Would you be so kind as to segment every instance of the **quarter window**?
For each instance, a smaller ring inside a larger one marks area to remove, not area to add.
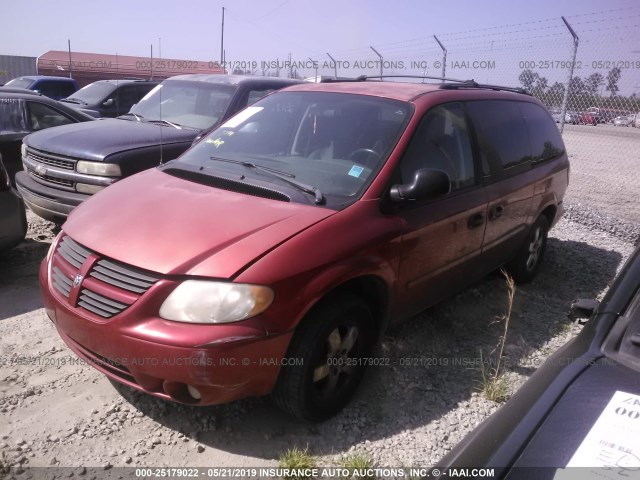
[[[427,113],[418,127],[402,160],[400,169],[403,183],[410,183],[414,177],[417,170],[427,168],[443,170],[448,174],[451,181],[451,189],[456,190],[475,185],[475,174],[471,143],[463,109],[460,104],[448,104],[434,108]]]
[[[562,140],[560,132],[550,115],[541,106],[532,103],[521,102],[520,107],[527,124],[531,146],[532,158],[534,162],[546,161],[557,157],[565,152],[564,144]]]

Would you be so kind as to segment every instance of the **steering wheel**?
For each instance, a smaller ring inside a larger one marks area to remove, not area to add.
[[[349,160],[357,161],[357,163],[364,165],[369,168],[374,167],[376,162],[378,161],[381,155],[377,152],[372,149],[368,148],[359,148],[350,153],[348,157]],[[362,156],[361,161],[355,160],[357,156]]]

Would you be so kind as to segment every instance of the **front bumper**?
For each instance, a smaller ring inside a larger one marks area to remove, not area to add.
[[[49,187],[41,184],[32,179],[26,171],[22,171],[17,173],[15,177],[16,186],[28,207],[39,216],[47,220],[60,223],[65,220],[74,208],[91,196],[89,195],[70,192]]]
[[[55,325],[62,339],[82,359],[115,381],[164,399],[187,404],[204,406],[223,403],[250,396],[266,395],[273,389],[293,332],[277,335],[267,335],[257,319],[223,325],[197,325],[166,321],[154,315],[170,286],[161,282],[127,310],[107,320],[95,318],[78,308],[71,306],[50,284],[46,258],[40,267],[40,283],[46,312]],[[193,397],[193,389],[199,394]]]

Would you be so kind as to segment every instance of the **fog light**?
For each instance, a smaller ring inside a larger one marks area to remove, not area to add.
[[[201,399],[201,393],[194,387],[190,385],[187,385],[187,388],[188,392],[194,399],[199,400]]]
[[[77,183],[76,186],[76,191],[80,193],[90,194],[88,195],[94,194],[101,190],[105,188],[104,186],[93,185],[81,183]]]

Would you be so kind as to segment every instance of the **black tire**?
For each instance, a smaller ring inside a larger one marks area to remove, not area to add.
[[[540,216],[532,226],[522,246],[518,252],[515,258],[506,265],[507,271],[517,283],[527,283],[532,281],[537,274],[544,257],[547,241],[549,226],[549,222],[545,216]]]
[[[277,405],[285,411],[301,419],[309,421],[321,421],[329,418],[339,412],[353,396],[364,373],[366,364],[362,360],[367,358],[373,346],[375,334],[373,317],[367,304],[358,297],[350,295],[341,295],[329,298],[312,310],[302,321],[292,339],[287,356],[291,361],[289,366],[283,366],[272,395]],[[294,359],[302,359],[302,365],[297,365]]]

